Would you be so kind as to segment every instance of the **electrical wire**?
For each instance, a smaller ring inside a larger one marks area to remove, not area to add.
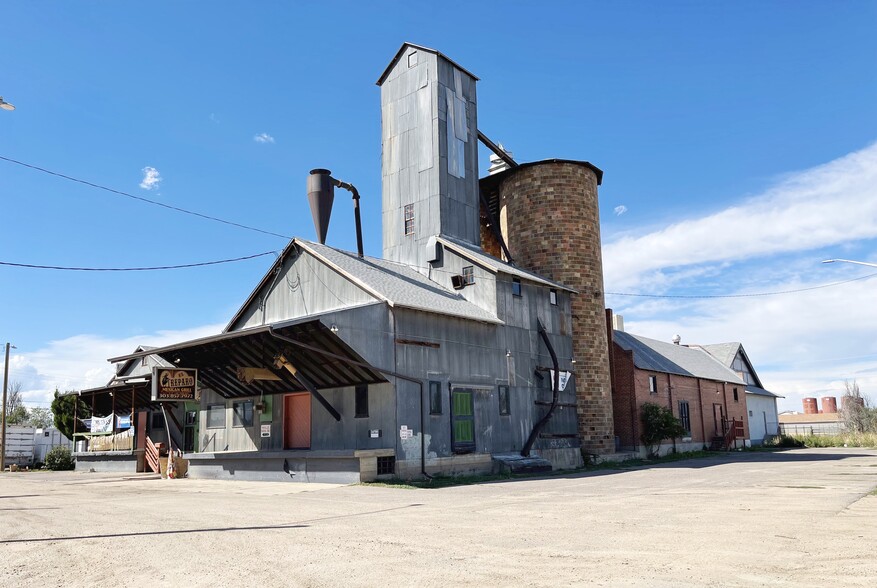
[[[208,266],[242,261],[278,253],[275,251],[269,251],[251,255],[228,259],[219,260],[186,264],[146,267],[126,267],[110,268],[88,267],[80,267],[45,265],[29,264],[0,261],[0,265],[7,266],[34,269],[40,269],[70,271],[107,272],[149,271],[179,269]]]
[[[118,195],[158,206],[178,212],[256,232],[289,240],[291,237],[289,236],[265,230],[201,213],[174,206],[122,191],[67,175],[0,155],[0,160],[5,161],[54,176],[102,190]]]

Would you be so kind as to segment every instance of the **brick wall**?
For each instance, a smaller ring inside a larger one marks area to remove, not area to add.
[[[614,429],[604,302],[602,263],[596,173],[587,166],[566,162],[544,162],[520,168],[503,180],[500,186],[500,224],[508,247],[517,264],[577,290],[578,294],[572,297],[573,345],[577,399],[578,428],[584,452],[602,454],[614,452]]]

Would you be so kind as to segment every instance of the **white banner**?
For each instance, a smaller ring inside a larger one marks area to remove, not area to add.
[[[564,391],[569,380],[573,372],[567,371],[560,371],[559,374],[559,391]],[[551,387],[553,388],[554,383],[555,371],[553,370],[549,370],[551,381]]]
[[[105,417],[91,417],[91,425],[90,429],[91,433],[111,433],[113,429],[113,414]]]

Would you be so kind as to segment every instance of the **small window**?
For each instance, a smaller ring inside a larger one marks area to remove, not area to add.
[[[441,415],[443,410],[442,405],[441,382],[437,381],[429,381],[430,407],[430,415]]]
[[[187,411],[185,414],[185,426],[191,426],[195,425],[197,417],[197,411]]]
[[[557,305],[557,290],[552,288],[549,292],[549,296],[550,304],[553,305]]]
[[[418,53],[415,51],[408,55],[408,68],[413,67],[417,65],[418,61]]]
[[[208,406],[207,425],[208,428],[224,428],[226,419],[225,416],[225,404],[214,404]]]
[[[233,403],[233,427],[251,427],[253,424],[253,411],[254,405],[253,401],[249,400],[248,401],[236,402]]]
[[[505,416],[510,415],[510,404],[509,385],[498,385],[499,411],[500,415]]]
[[[474,270],[474,266],[468,266],[462,268],[463,281],[465,285],[472,285],[475,283]]]
[[[749,417],[752,417],[753,415],[753,411],[751,410],[747,411],[749,412]]]
[[[394,474],[395,468],[395,456],[377,456],[377,476],[386,475],[390,475]]]
[[[165,421],[164,416],[162,412],[152,412],[152,429],[165,429]]]
[[[44,430],[44,437],[48,437],[50,436],[50,432],[46,430],[45,432]]]
[[[404,235],[414,235],[414,204],[404,205]]]
[[[148,365],[148,356],[145,356],[141,357],[141,366],[144,367]]]
[[[355,418],[366,418],[369,416],[368,405],[368,387],[365,385],[360,385],[355,387]]]
[[[649,390],[650,394],[657,394],[657,375],[649,375],[648,378],[649,386]]]
[[[737,388],[733,388],[733,398],[735,402],[739,402],[738,391],[738,389]]]
[[[513,296],[520,297],[522,296],[522,288],[520,279],[516,278],[513,278],[512,283],[512,292]]]
[[[688,435],[690,435],[691,429],[690,418],[689,405],[688,401],[679,401],[679,416],[682,427],[684,428]]]

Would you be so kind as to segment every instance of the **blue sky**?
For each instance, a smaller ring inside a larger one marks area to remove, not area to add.
[[[734,294],[792,290],[865,276],[877,270],[845,264],[821,265],[820,259],[839,257],[877,262],[877,4],[872,2],[598,3],[587,2],[425,3],[154,2],[143,4],[80,1],[74,4],[5,3],[0,28],[5,57],[0,65],[0,93],[18,109],[0,112],[0,155],[152,199],[287,235],[315,238],[304,192],[309,169],[325,166],[361,191],[367,254],[380,255],[380,116],[377,78],[404,40],[437,48],[479,76],[479,128],[525,162],[551,157],[589,160],[606,172],[600,194],[607,292],[672,295]],[[167,343],[220,330],[271,263],[269,257],[191,270],[120,274],[73,273],[0,267],[0,339],[15,343],[10,378],[21,382],[30,402],[44,402],[51,390],[101,385],[112,372],[105,359],[144,344]],[[679,333],[685,343],[743,342],[767,387],[788,396],[782,408],[799,408],[801,396],[838,393],[844,379],[854,379],[877,401],[877,278],[823,289],[771,297],[719,299],[662,299],[609,295],[607,303],[625,316],[628,331],[665,340]],[[73,266],[149,266],[217,260],[282,249],[285,240],[186,216],[0,161],[0,261]],[[351,216],[343,204],[336,208],[327,243],[355,250]],[[156,169],[160,180],[144,184],[146,167]],[[481,148],[482,175],[487,170],[487,151]]]

